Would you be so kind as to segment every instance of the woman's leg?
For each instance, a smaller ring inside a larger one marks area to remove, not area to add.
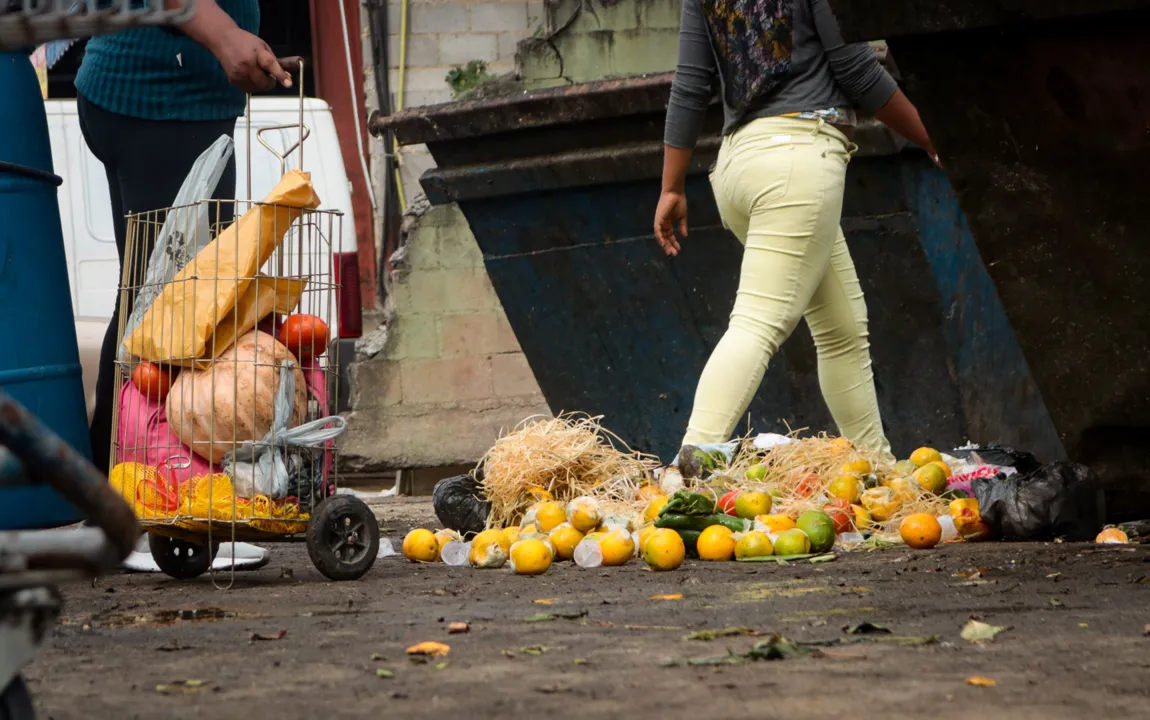
[[[820,387],[841,434],[861,448],[889,453],[890,446],[883,430],[874,383],[870,353],[867,312],[865,300],[845,238],[840,229],[830,259],[830,266],[813,296],[805,315],[817,350]]]
[[[700,378],[684,444],[727,441],[758,389],[770,359],[798,324],[823,278],[838,234],[846,163],[850,159],[843,141],[812,129],[817,126],[771,119],[753,122],[730,140],[713,179],[717,201],[725,222],[746,246],[739,285],[729,328],[713,352]]]

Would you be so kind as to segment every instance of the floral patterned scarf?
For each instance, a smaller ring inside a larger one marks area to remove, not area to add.
[[[707,22],[724,86],[724,99],[729,108],[740,111],[753,107],[767,97],[791,71],[793,0],[701,0],[703,12]]]

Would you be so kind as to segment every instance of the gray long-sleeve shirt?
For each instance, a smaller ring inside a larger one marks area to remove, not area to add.
[[[866,43],[846,44],[827,0],[794,0],[792,27],[793,41],[790,73],[765,103],[743,112],[736,111],[724,103],[724,136],[757,118],[853,106],[871,114],[885,105],[897,90],[897,84],[883,68],[871,47]],[[664,143],[677,148],[694,149],[707,108],[714,95],[714,80],[722,81],[700,0],[683,0],[678,64],[672,86],[665,127]]]

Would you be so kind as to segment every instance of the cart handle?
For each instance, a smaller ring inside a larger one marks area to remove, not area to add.
[[[0,388],[0,443],[23,463],[25,471],[36,479],[46,483],[83,512],[92,523],[101,529],[117,553],[117,563],[126,558],[134,548],[141,531],[133,510],[113,488],[108,480],[95,467],[3,390]]]

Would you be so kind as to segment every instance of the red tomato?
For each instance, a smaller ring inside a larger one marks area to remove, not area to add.
[[[737,516],[735,505],[736,499],[740,491],[734,490],[727,493],[721,497],[718,503],[718,508],[730,516]]]
[[[802,497],[809,497],[819,490],[821,486],[820,477],[814,473],[809,473],[800,481],[795,490],[798,495]]]
[[[171,375],[154,363],[145,361],[136,366],[132,373],[131,379],[136,388],[148,399],[158,402],[163,402],[171,388],[172,380]]]
[[[308,361],[315,357],[323,355],[326,351],[329,338],[328,326],[320,318],[313,315],[301,314],[293,314],[286,318],[278,333],[277,338],[286,348],[302,362]]]
[[[825,506],[823,512],[831,518],[834,524],[836,535],[853,530],[853,510],[850,505],[845,499],[839,498],[835,498],[829,504]]]

